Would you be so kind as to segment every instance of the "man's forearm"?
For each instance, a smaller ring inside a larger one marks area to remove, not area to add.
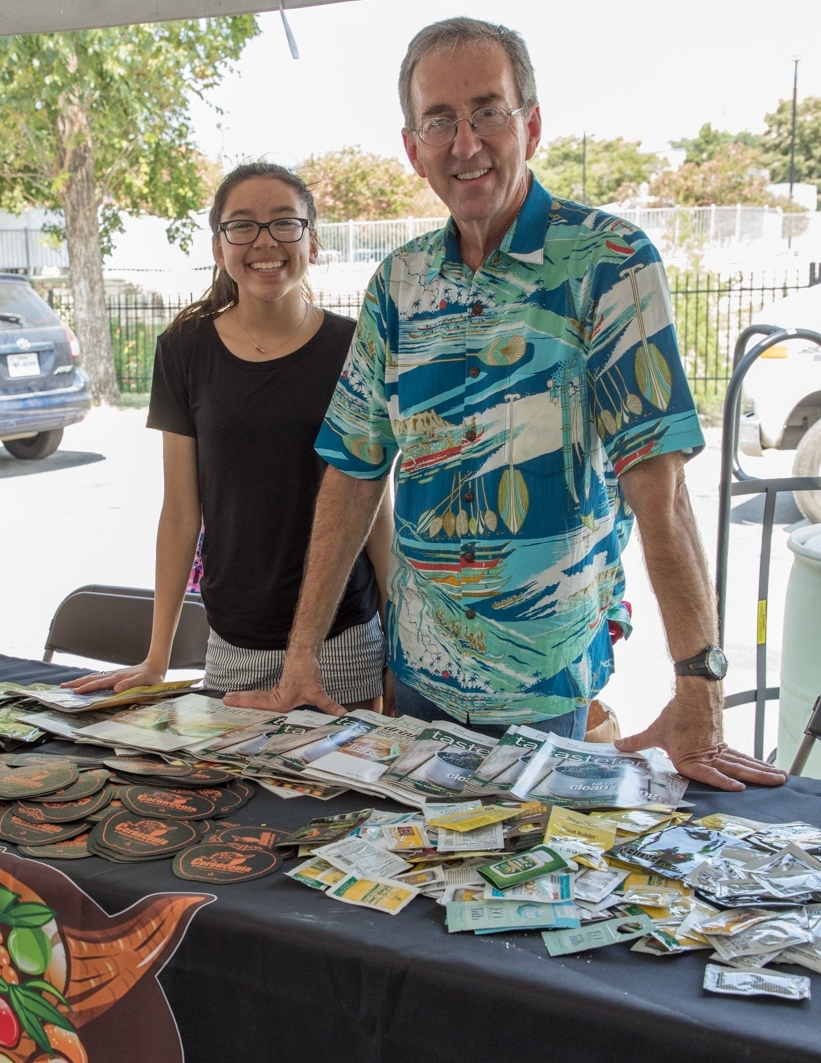
[[[659,606],[670,652],[674,660],[682,660],[717,642],[718,636],[715,596],[686,486],[681,455],[671,454],[648,459],[622,475],[621,482],[623,493],[636,517],[648,574]]]
[[[318,654],[334,616],[353,564],[367,537],[386,485],[386,480],[373,481],[353,478],[330,466],[325,473],[317,499],[311,537],[296,614],[289,641],[289,652]]]

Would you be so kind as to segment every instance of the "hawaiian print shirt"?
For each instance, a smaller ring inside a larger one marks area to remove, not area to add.
[[[673,450],[693,454],[704,442],[678,352],[666,279],[657,251],[643,232],[617,217],[550,196],[534,178],[522,209],[501,244],[475,273],[460,259],[453,221],[393,252],[370,281],[355,338],[316,446],[326,461],[353,477],[379,479],[395,468],[395,529],[389,578],[388,654],[394,673],[464,723],[527,723],[566,713],[592,700],[614,668],[608,619],[629,626],[620,556],[632,524],[616,478],[641,459]]]

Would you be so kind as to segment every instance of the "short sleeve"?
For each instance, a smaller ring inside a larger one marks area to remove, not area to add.
[[[386,374],[390,372],[391,350],[388,335],[388,318],[391,311],[385,276],[388,264],[384,262],[369,284],[352,343],[316,443],[316,450],[327,462],[350,476],[362,479],[382,479],[389,473],[398,450],[390,419],[386,395]]]
[[[658,252],[646,234],[626,223],[620,223],[616,230],[609,230],[589,268],[588,280],[590,297],[586,325],[590,333],[588,371],[597,428],[617,476],[640,460],[663,453],[679,451],[690,457],[704,446],[704,439],[678,347],[666,276]]]
[[[190,359],[191,340],[187,329],[171,332],[165,332],[158,337],[155,354],[147,427],[196,438],[196,430],[190,410],[188,378],[188,366]]]

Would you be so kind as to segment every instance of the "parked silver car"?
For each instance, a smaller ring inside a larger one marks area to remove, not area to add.
[[[821,476],[821,347],[805,339],[793,338],[767,349],[752,365],[744,378],[744,394],[750,409],[740,418],[739,449],[752,456],[760,456],[766,447],[795,451],[792,473],[796,476]],[[821,283],[809,288],[800,290],[767,306],[753,318],[753,323],[811,330],[821,334]],[[814,523],[821,523],[821,492],[795,492],[795,498],[801,512]]]
[[[86,416],[92,401],[87,378],[78,365],[79,345],[75,335],[33,288],[24,276],[0,273],[0,439],[8,452],[20,459],[40,459],[54,452],[61,443],[64,428],[80,421]]]

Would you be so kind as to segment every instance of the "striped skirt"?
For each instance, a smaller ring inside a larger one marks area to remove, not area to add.
[[[320,657],[320,667],[323,684],[330,697],[342,705],[348,705],[381,696],[385,658],[385,643],[378,613],[369,622],[352,627],[325,642]],[[286,650],[257,650],[233,646],[211,630],[207,646],[204,685],[205,689],[221,691],[271,688],[280,680]]]

